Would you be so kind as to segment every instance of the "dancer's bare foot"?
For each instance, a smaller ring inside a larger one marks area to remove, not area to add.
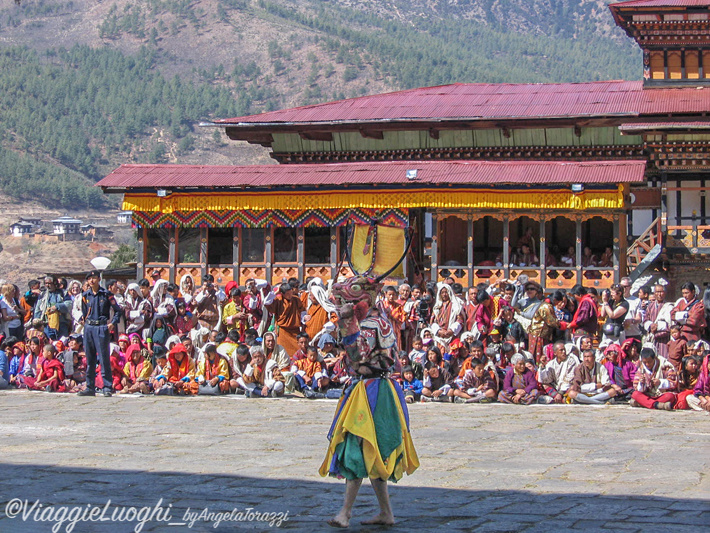
[[[376,525],[391,526],[395,524],[394,516],[390,514],[386,514],[380,513],[371,519],[363,521],[361,521],[361,525]]]
[[[328,525],[335,528],[348,528],[349,526],[350,516],[341,512],[333,518],[327,521]]]

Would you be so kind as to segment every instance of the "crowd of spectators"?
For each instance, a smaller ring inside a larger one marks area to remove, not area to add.
[[[633,291],[628,277],[607,291],[576,286],[568,292],[558,290],[546,295],[539,283],[522,279],[464,288],[452,278],[421,286],[384,286],[377,305],[390,320],[397,334],[398,358],[391,374],[401,383],[407,402],[512,403],[520,405],[562,403],[595,404],[627,402],[632,406],[666,410],[681,409],[710,410],[710,360],[705,305],[699,288],[690,282],[682,284],[680,299],[667,302],[665,281]],[[96,388],[109,388],[119,394],[213,395],[235,393],[254,398],[290,395],[311,398],[337,398],[355,377],[349,372],[346,353],[339,344],[336,306],[329,296],[328,285],[318,278],[291,279],[274,288],[264,280],[248,279],[242,288],[232,281],[222,289],[207,275],[200,286],[187,274],[176,283],[145,279],[126,285],[110,280],[105,284],[121,308],[120,319],[110,327],[111,384],[105,384],[98,370]],[[1,281],[0,388],[12,387],[55,392],[78,392],[85,389],[87,367],[83,344],[82,294],[88,286],[52,276],[29,282],[26,293],[10,282]]]

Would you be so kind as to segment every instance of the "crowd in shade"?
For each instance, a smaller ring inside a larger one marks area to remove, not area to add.
[[[681,298],[668,302],[665,281],[634,289],[629,277],[605,291],[578,285],[567,292],[559,290],[546,294],[538,283],[524,279],[465,288],[450,277],[442,282],[416,286],[405,284],[384,286],[376,302],[381,313],[388,317],[397,334],[397,351],[391,375],[400,382],[407,402],[582,404],[627,403],[634,408],[710,410],[710,363],[705,299],[699,288],[689,281],[680,287]],[[96,389],[108,388],[118,394],[201,395],[242,394],[250,398],[280,397],[337,398],[356,379],[347,363],[347,354],[339,342],[337,306],[330,295],[329,285],[319,278],[291,279],[273,288],[264,280],[248,279],[242,288],[232,281],[220,288],[209,275],[199,287],[188,274],[174,284],[162,279],[145,279],[126,285],[109,279],[105,285],[118,304],[110,328],[110,358],[112,383],[104,384],[106,374],[97,369]],[[82,294],[88,287],[77,281],[50,277],[30,281],[24,293],[14,284],[2,281],[0,305],[3,332],[0,347],[0,387],[57,392],[80,392],[86,388],[87,365],[83,341]]]

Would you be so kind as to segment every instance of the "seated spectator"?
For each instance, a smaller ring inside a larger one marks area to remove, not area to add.
[[[230,368],[228,359],[220,355],[217,350],[217,346],[212,343],[208,343],[203,350],[205,356],[198,366],[196,373],[195,380],[199,385],[197,392],[198,395],[219,395],[230,391]]]
[[[451,384],[453,380],[449,373],[442,367],[442,359],[440,351],[436,347],[432,347],[428,352],[428,360],[424,368],[423,377],[422,402],[433,401],[449,401],[449,396],[453,396]]]
[[[498,393],[497,386],[497,380],[495,374],[495,370],[492,371],[486,368],[486,363],[480,359],[474,357],[470,364],[471,368],[465,371],[463,377],[456,378],[454,386],[453,393],[456,403],[489,403],[495,401]]]
[[[307,347],[307,357],[294,362],[291,371],[295,376],[298,389],[308,398],[313,398],[322,397],[329,384],[329,379],[319,358],[318,349],[313,346]]]
[[[153,353],[153,359],[155,363],[153,366],[153,370],[149,379],[149,386],[151,390],[157,394],[163,387],[168,387],[167,369],[168,359],[167,353],[163,350],[159,350]]]
[[[690,408],[687,398],[693,394],[699,379],[702,359],[695,355],[690,355],[683,358],[681,369],[678,373],[678,392],[676,396],[676,402],[673,409],[680,410],[685,410]]]
[[[150,394],[150,390],[149,381],[153,371],[153,365],[151,364],[149,351],[138,344],[131,344],[127,351],[127,361],[123,369],[126,380],[126,386],[120,393],[133,393]]]
[[[566,347],[564,342],[558,341],[553,346],[553,358],[548,360],[548,355],[543,353],[540,359],[537,380],[544,387],[545,394],[540,397],[541,403],[555,403],[559,404],[564,403],[565,396],[571,386],[575,373],[575,369],[580,363],[577,356],[567,351]]]
[[[251,398],[268,397],[276,397],[283,396],[284,390],[284,379],[277,363],[272,359],[267,360],[262,348],[256,347],[251,349],[251,361],[244,373],[244,381],[247,386],[246,396]]]
[[[337,360],[329,376],[331,387],[342,388],[349,386],[352,381],[352,377],[350,374],[346,364],[347,358],[347,351],[343,348],[339,348]]]
[[[615,397],[615,401],[624,400],[629,398],[634,389],[633,386],[635,376],[639,362],[640,344],[638,340],[632,338],[625,341],[621,347],[615,343],[609,345],[606,348],[600,362],[607,370],[611,383],[618,386],[620,390]]]
[[[294,390],[296,382],[293,374],[291,371],[291,359],[284,347],[277,343],[277,338],[275,333],[268,331],[263,334],[262,350],[268,360],[273,360],[276,364],[284,381],[285,391],[290,393]]]
[[[5,342],[5,338],[0,337],[2,340],[0,343],[0,389],[7,389],[9,386],[9,361],[7,353],[8,348],[8,344]]]
[[[591,350],[584,350],[582,357],[582,363],[575,368],[573,380],[566,397],[575,403],[588,404],[603,404],[621,392],[621,388],[611,383],[606,367],[596,361],[595,351]]]
[[[239,394],[243,394],[247,389],[246,383],[244,379],[244,374],[251,360],[250,352],[248,346],[244,344],[239,344],[232,354],[231,363],[231,368],[230,391]]]
[[[677,373],[673,364],[667,360],[657,355],[653,348],[642,348],[640,355],[640,364],[634,380],[634,390],[630,403],[631,407],[644,407],[650,409],[672,410],[676,402],[676,396],[674,392],[677,386]]]
[[[511,403],[529,405],[536,401],[539,395],[535,373],[526,367],[526,359],[522,354],[518,353],[511,358],[511,365],[506,373],[502,389],[498,395],[498,401],[505,403]]]
[[[423,387],[423,383],[419,380],[415,378],[414,369],[410,366],[405,366],[402,370],[402,387],[406,403],[413,403],[420,400]]]
[[[44,390],[48,392],[62,392],[66,391],[64,381],[65,377],[63,363],[56,358],[57,350],[52,344],[46,344],[43,349],[43,356],[39,364],[36,377],[26,376],[25,383],[28,389],[37,390]]]
[[[184,345],[177,343],[170,351],[168,355],[168,362],[164,372],[168,386],[172,384],[173,392],[180,395],[191,395],[195,393],[196,387],[193,387],[195,375],[195,363],[187,354]]]
[[[700,369],[698,378],[692,396],[687,396],[686,400],[690,408],[697,411],[706,410],[710,411],[710,356],[706,355],[702,362]]]
[[[291,362],[293,363],[301,359],[305,359],[307,356],[307,349],[310,342],[310,338],[308,334],[304,332],[297,334],[297,342],[298,348],[291,357]]]

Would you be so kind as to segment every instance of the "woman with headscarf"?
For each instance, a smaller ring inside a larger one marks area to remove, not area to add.
[[[435,340],[446,349],[453,339],[458,338],[463,328],[464,320],[463,305],[460,299],[454,295],[449,285],[445,283],[437,283],[437,289],[436,300],[432,312],[432,321],[430,326],[433,330],[435,335]]]
[[[191,274],[184,274],[180,280],[179,286],[180,294],[183,299],[188,307],[190,307],[194,296],[195,286],[194,279]]]
[[[153,309],[149,299],[142,297],[140,288],[137,283],[130,283],[127,288],[124,311],[127,325],[126,334],[136,333],[140,333],[152,322]]]
[[[322,280],[316,277],[307,283],[307,289],[301,296],[305,309],[305,313],[302,318],[303,328],[310,338],[312,342],[316,342],[319,337],[325,333],[329,333],[334,331],[337,318],[335,305],[329,300],[327,291],[323,286]]]

